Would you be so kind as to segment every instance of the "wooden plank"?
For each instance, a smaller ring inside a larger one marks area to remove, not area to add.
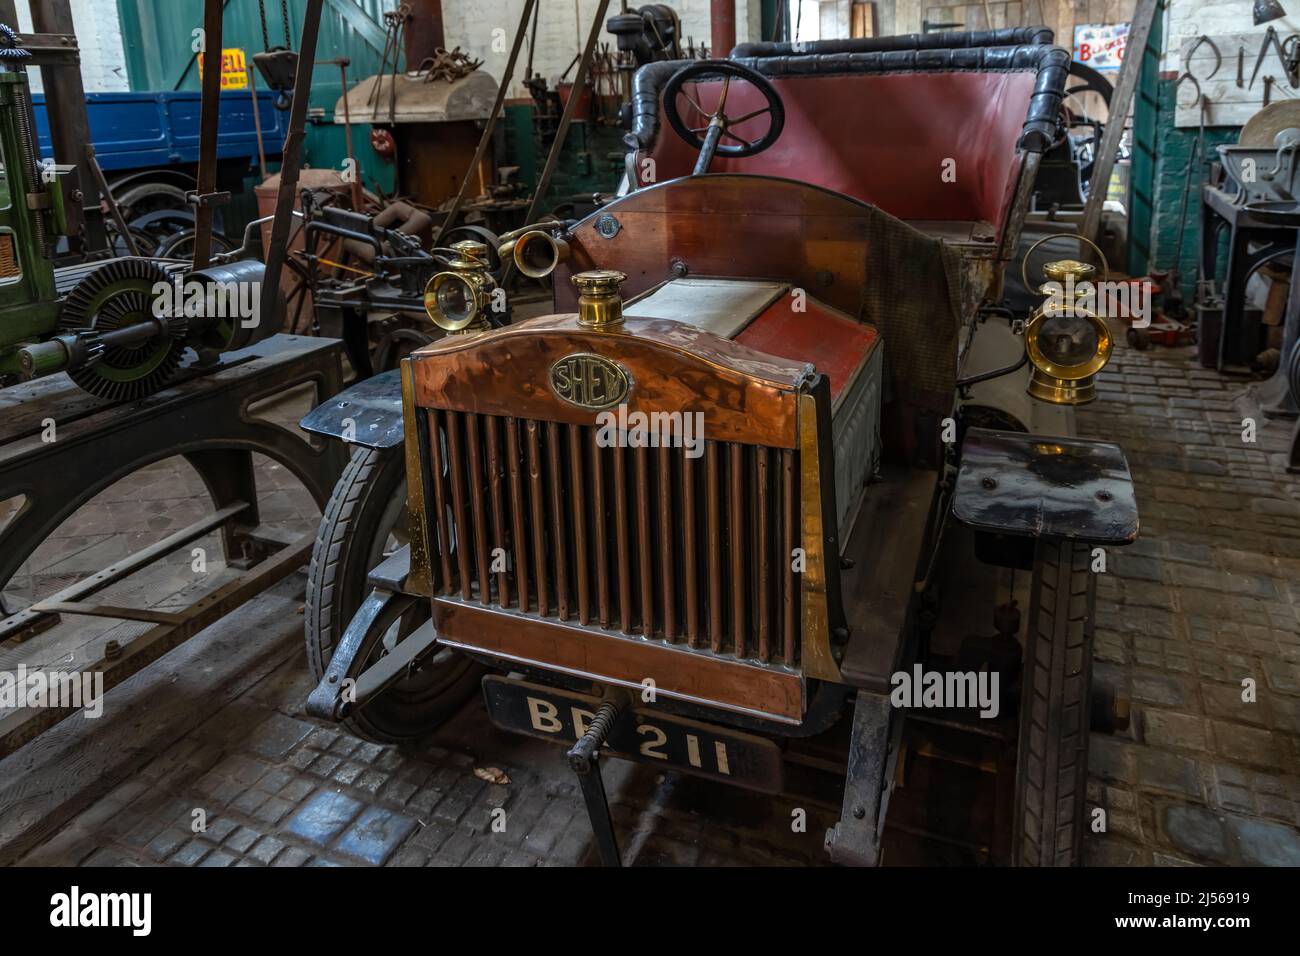
[[[876,6],[873,0],[854,0],[851,9],[850,38],[871,38],[877,36],[877,21]]]
[[[1221,66],[1215,71],[1216,56],[1208,43],[1197,44],[1200,35],[1183,38],[1175,66],[1181,75],[1188,71],[1196,78],[1207,101],[1205,122],[1206,126],[1242,126],[1262,107],[1266,76],[1274,78],[1269,102],[1300,96],[1300,90],[1290,85],[1287,75],[1272,45],[1260,68],[1253,87],[1249,86],[1262,44],[1262,35],[1257,33],[1227,33],[1209,36],[1222,55]],[[1201,122],[1195,84],[1186,79],[1179,85],[1174,125],[1179,128],[1198,128]],[[1244,49],[1244,85],[1239,89],[1236,84],[1237,51]]]
[[[295,572],[309,559],[313,544],[313,535],[303,535],[299,545],[286,549],[201,599],[183,612],[178,622],[159,624],[125,645],[119,657],[90,662],[92,668],[102,672],[104,690],[110,690],[252,598]],[[8,755],[76,712],[74,708],[49,707],[31,712],[19,708],[0,718],[0,755]]]
[[[900,35],[919,33],[922,19],[922,0],[897,0],[894,12],[894,24],[893,33]]]
[[[278,668],[303,654],[301,604],[305,577],[298,573],[208,629],[191,642],[137,674],[106,695],[102,718],[68,720],[47,732],[20,751],[0,761],[0,865],[10,865],[120,783],[141,773],[143,767]],[[228,713],[214,719],[229,721]]]
[[[50,606],[63,602],[75,601],[104,589],[191,542],[224,525],[226,521],[248,508],[246,502],[236,502],[178,531],[156,543],[54,594],[35,605],[18,612],[0,622],[0,643],[31,628],[45,615],[57,612]]]
[[[1074,8],[1072,0],[1058,0],[1053,4],[1048,0],[1040,0],[1044,5],[1044,11],[1053,17],[1053,22],[1049,24],[1054,31],[1056,45],[1064,48],[1073,51],[1073,42]]]
[[[1139,0],[1131,24],[1125,53],[1112,96],[1110,116],[1099,147],[1091,181],[1095,184],[1086,202],[1079,230],[1081,236],[1096,242],[1100,230],[1102,210],[1130,107],[1135,94],[1141,67],[1157,7],[1157,0]]]

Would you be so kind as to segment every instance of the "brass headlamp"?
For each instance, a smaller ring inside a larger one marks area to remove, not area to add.
[[[1044,276],[1057,287],[1045,286],[1039,289],[1046,299],[1032,314],[1025,329],[1025,348],[1033,370],[1027,392],[1036,399],[1060,405],[1082,405],[1096,398],[1095,377],[1108,362],[1113,348],[1113,340],[1108,327],[1085,300],[1096,296],[1093,278],[1097,273],[1095,265],[1066,258],[1044,265]]]
[[[426,287],[423,304],[432,321],[440,328],[449,333],[471,333],[492,328],[486,316],[496,284],[488,269],[488,248],[486,244],[472,240],[463,240],[449,247],[454,254],[448,263],[448,270],[435,274]]]

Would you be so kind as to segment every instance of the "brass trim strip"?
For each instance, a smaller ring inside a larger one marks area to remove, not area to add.
[[[546,620],[453,597],[433,599],[439,644],[604,683],[611,683],[643,691],[645,679],[653,679],[656,695],[791,724],[800,724],[806,706],[803,677],[789,668],[716,657],[704,651],[641,637],[598,632],[569,622]]]
[[[428,519],[426,507],[424,457],[422,450],[427,442],[437,438],[421,431],[420,409],[415,404],[414,378],[410,359],[406,358],[400,365],[405,437],[404,454],[407,477],[408,532],[410,540],[410,567],[406,586],[411,592],[429,597],[433,595],[431,556],[428,535]]]
[[[818,437],[818,420],[815,395],[802,393],[799,397],[798,414],[798,429],[800,454],[801,528],[801,546],[804,552],[805,568],[801,576],[802,616],[802,637],[801,664],[807,677],[843,683],[843,677],[832,653],[828,601],[825,538],[823,519],[821,460]]]

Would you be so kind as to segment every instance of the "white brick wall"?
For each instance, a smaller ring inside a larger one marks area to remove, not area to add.
[[[459,46],[473,56],[484,60],[484,68],[499,80],[503,76],[511,45],[523,8],[524,0],[443,0],[445,37],[448,48]],[[534,68],[553,85],[585,43],[599,0],[540,0],[541,8]],[[681,16],[683,37],[708,42],[710,34],[710,0],[673,0],[672,4]],[[759,38],[760,0],[734,0],[737,8],[737,42]],[[510,97],[524,98],[528,95],[522,84],[528,49],[525,40]],[[601,41],[615,47],[615,37],[603,31]],[[618,11],[619,3],[611,2],[607,18]],[[497,49],[492,49],[495,35]]]
[[[1252,18],[1253,0],[1173,0],[1167,9],[1163,35],[1162,70],[1182,72],[1183,64],[1180,56],[1185,40],[1205,34],[1213,38],[1228,34],[1255,33],[1262,39],[1271,25],[1281,37],[1300,31],[1300,4],[1295,0],[1280,0],[1289,16],[1255,27]],[[1223,69],[1235,74],[1236,50],[1223,49]],[[1246,48],[1245,69],[1248,77],[1257,56],[1259,46]],[[1270,52],[1270,62],[1276,67],[1275,55]]]
[[[458,45],[486,63],[484,68],[500,79],[525,0],[443,0],[446,42],[449,48]],[[71,0],[81,54],[83,80],[87,92],[128,90],[123,44],[116,0]],[[534,66],[552,85],[583,45],[599,0],[540,0],[541,12]],[[710,44],[710,0],[669,0],[681,16],[683,37]],[[761,7],[760,0],[736,0],[737,42],[759,39]],[[31,32],[29,4],[40,0],[17,0],[20,32]],[[522,81],[527,54],[526,44],[521,56],[512,97],[527,97]],[[39,71],[32,70],[33,87],[39,90]],[[614,46],[614,36],[603,32],[602,41]],[[619,9],[618,0],[613,0],[608,17]],[[493,49],[494,33],[499,30],[497,48]]]
[[[83,81],[86,92],[102,92],[125,91],[129,89],[121,30],[116,0],[71,0],[71,7],[80,50]],[[19,17],[17,29],[21,32],[32,32],[29,3],[42,0],[16,0]],[[38,92],[41,88],[39,69],[31,69],[30,74],[32,88]]]

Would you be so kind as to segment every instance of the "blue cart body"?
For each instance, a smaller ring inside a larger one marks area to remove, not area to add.
[[[86,94],[86,102],[92,141],[102,168],[107,172],[149,169],[199,161],[200,93],[196,91],[169,92],[119,92]],[[218,160],[246,158],[250,166],[257,165],[257,136],[252,109],[253,97],[247,90],[221,94]],[[266,156],[280,156],[287,133],[288,112],[274,109],[275,92],[259,91],[257,98]],[[33,96],[42,158],[51,158],[49,129],[43,93]]]

